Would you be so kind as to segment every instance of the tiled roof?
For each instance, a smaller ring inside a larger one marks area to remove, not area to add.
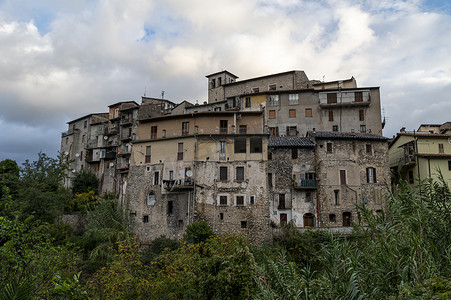
[[[308,138],[304,137],[270,137],[268,140],[268,147],[314,147],[315,143]]]
[[[377,140],[386,141],[389,139],[387,138],[379,135],[367,133],[363,133],[357,132],[359,133],[347,132],[330,132],[320,131],[312,132],[314,131],[309,131],[307,135],[309,137],[315,137],[318,139],[347,139],[368,140]]]

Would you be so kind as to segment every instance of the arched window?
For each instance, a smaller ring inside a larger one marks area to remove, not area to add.
[[[344,227],[348,227],[351,226],[352,222],[352,216],[351,212],[344,212],[343,215],[343,225]]]
[[[304,223],[304,227],[315,227],[315,219],[313,214],[309,213],[308,213],[303,216]]]

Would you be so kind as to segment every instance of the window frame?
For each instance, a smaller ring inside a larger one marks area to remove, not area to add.
[[[313,117],[313,112],[312,108],[305,108],[305,117]]]
[[[245,137],[235,137],[234,140],[234,153],[246,153],[247,149],[247,142]]]
[[[366,182],[369,183],[377,183],[376,174],[376,168],[372,167],[367,167],[366,170],[366,180],[367,178]]]
[[[183,150],[183,143],[178,143],[177,150],[177,159],[178,161],[183,160],[184,153],[183,152],[184,148]]]
[[[269,110],[268,118],[271,119],[276,119],[276,110]]]
[[[245,180],[244,167],[245,166],[237,166],[235,172],[235,181],[243,181]]]
[[[145,151],[145,163],[151,163],[151,146],[146,146]]]
[[[222,181],[227,181],[228,179],[228,167],[226,166],[220,166],[219,169],[219,180]]]
[[[288,113],[289,117],[290,118],[296,118],[296,109],[289,109],[289,115]]]
[[[288,103],[290,105],[298,105],[299,103],[299,94],[289,94],[289,98]]]

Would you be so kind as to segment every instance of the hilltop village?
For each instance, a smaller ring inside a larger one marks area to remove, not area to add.
[[[134,235],[144,244],[162,235],[173,238],[182,238],[187,225],[199,220],[206,220],[216,234],[235,233],[245,235],[252,243],[259,244],[271,237],[275,229],[291,221],[297,228],[327,227],[339,232],[350,232],[352,223],[357,217],[356,205],[365,205],[377,213],[385,208],[387,194],[385,185],[403,179],[413,182],[422,175],[432,177],[431,160],[438,159],[443,171],[451,171],[450,124],[420,126],[421,137],[434,142],[444,140],[436,151],[430,147],[418,154],[418,134],[402,132],[390,144],[394,156],[389,158],[389,140],[381,134],[385,122],[381,119],[380,87],[358,87],[355,78],[331,82],[311,81],[303,71],[291,71],[243,80],[226,70],[208,75],[208,100],[201,105],[184,101],[178,104],[165,99],[142,97],[141,102],[125,101],[110,105],[106,113],[93,113],[68,122],[68,131],[62,134],[61,151],[71,163],[71,169],[64,182],[67,187],[71,186],[71,176],[79,170],[91,170],[99,177],[101,193],[113,193],[118,195],[119,204],[130,213]],[[426,164],[420,168],[420,157]]]

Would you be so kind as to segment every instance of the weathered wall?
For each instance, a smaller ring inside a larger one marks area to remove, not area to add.
[[[351,221],[356,221],[357,215],[356,204],[360,205],[365,202],[368,207],[376,211],[384,208],[386,191],[385,184],[390,184],[390,176],[388,162],[388,145],[386,141],[354,140],[326,140],[317,140],[317,160],[319,163],[319,168],[318,177],[320,186],[318,190],[320,209],[320,218],[321,226],[337,227],[343,225],[343,213],[348,212],[352,214]],[[376,183],[367,183],[367,179],[366,168],[372,167],[376,169]],[[340,170],[345,170],[346,174],[346,184],[342,183],[340,179]],[[333,150],[331,154],[327,152],[327,143],[332,143]],[[371,154],[366,152],[366,145],[371,144],[372,150]],[[329,219],[331,214],[335,214],[335,222]],[[338,202],[335,201],[335,191],[338,191]]]

